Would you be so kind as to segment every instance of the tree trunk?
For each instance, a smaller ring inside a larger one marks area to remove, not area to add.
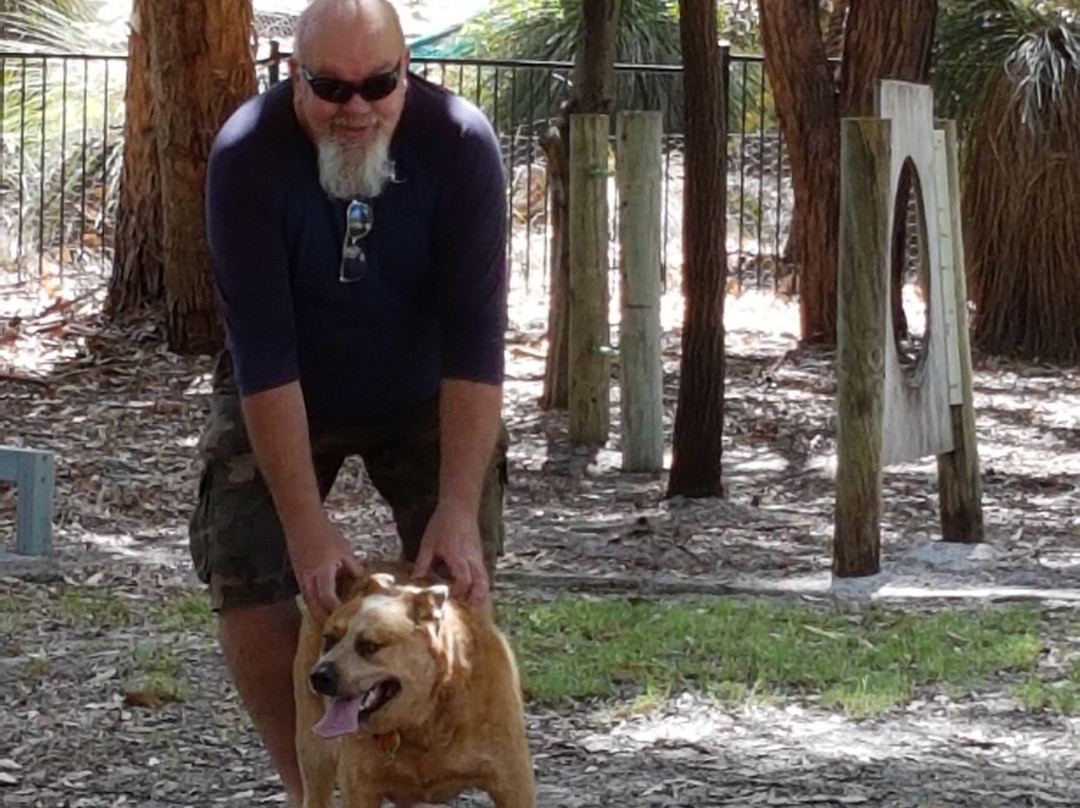
[[[252,3],[232,0],[155,0],[149,18],[152,63],[151,84],[157,104],[158,155],[161,177],[166,323],[171,348],[184,353],[213,353],[223,343],[223,330],[215,304],[204,224],[204,187],[207,156],[218,128],[239,104],[256,91],[251,40]]]
[[[161,201],[154,118],[150,84],[150,52],[146,32],[146,9],[153,0],[134,0],[129,31],[125,109],[123,162],[120,176],[115,251],[106,304],[106,316],[117,318],[140,315],[145,309],[159,306],[164,297],[161,237]]]
[[[760,22],[765,64],[791,165],[795,209],[791,257],[798,268],[801,327],[803,344],[834,345],[836,330],[836,282],[839,188],[839,120],[833,82],[820,29],[817,4],[784,0],[759,0]]]
[[[133,16],[126,129],[125,157],[118,222],[117,259],[110,285],[109,311],[116,316],[151,306],[164,312],[169,347],[181,353],[212,353],[222,345],[223,331],[215,303],[204,227],[204,186],[206,161],[213,138],[224,121],[241,102],[256,92],[251,36],[252,8],[250,0],[136,0]]]
[[[548,135],[545,150],[548,160],[548,186],[551,191],[552,244],[549,295],[548,346],[541,406],[546,409],[567,407],[569,402],[569,248],[567,231],[569,203],[569,115],[575,113],[611,113],[614,102],[614,70],[617,23],[622,0],[580,0],[583,4],[583,17],[569,100],[562,109],[556,131]]]
[[[575,55],[574,78],[574,99],[577,105],[571,112],[611,114],[614,101],[615,83],[614,65],[616,57],[617,23],[622,0],[583,0],[583,26],[580,43]]]
[[[568,202],[567,194],[569,169],[567,142],[563,130],[554,125],[543,139],[542,144],[547,162],[547,187],[550,195],[551,237],[550,253],[551,257],[547,335],[548,341],[543,388],[540,405],[543,410],[567,408],[569,403],[569,273]]]
[[[726,99],[724,73],[718,41],[716,0],[680,0],[680,34],[684,65],[683,76],[686,113],[683,241],[684,247],[684,317],[679,392],[674,427],[672,468],[669,477],[668,496],[705,497],[723,494],[721,472],[725,366],[723,317],[726,288]]]
[[[840,114],[845,118],[874,115],[874,92],[879,79],[893,79],[912,82],[928,82],[938,0],[855,0],[851,3],[847,22],[841,78]]]
[[[781,0],[759,0],[761,33],[766,67],[790,159],[795,200],[790,256],[798,267],[803,344],[835,345],[836,332],[836,280],[839,190],[839,117],[873,115],[876,81],[885,78],[922,82],[927,81],[937,7],[937,0],[852,0],[847,4],[840,95],[837,100],[822,38],[816,3]]]

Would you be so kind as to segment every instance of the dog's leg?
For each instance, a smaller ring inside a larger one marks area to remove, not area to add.
[[[342,785],[342,808],[381,808],[383,801],[381,793],[372,789],[370,783],[367,779],[356,776],[355,771],[343,772]]]
[[[505,756],[506,765],[497,772],[496,779],[487,790],[497,808],[536,808],[536,785],[527,743],[523,738],[520,743],[508,744],[514,752]]]
[[[302,808],[332,808],[336,773],[336,761],[326,743],[313,734],[312,729],[322,711],[321,700],[308,689],[307,678],[308,661],[301,651],[294,660],[293,679],[294,699],[296,711],[296,723],[295,742],[303,790]],[[314,630],[305,624],[304,631]]]
[[[335,783],[335,760],[320,747],[318,739],[302,740],[302,731],[297,738],[298,759],[303,787],[303,799],[302,808],[332,808]],[[310,734],[310,724],[306,730]]]

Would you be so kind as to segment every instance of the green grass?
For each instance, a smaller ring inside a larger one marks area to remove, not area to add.
[[[137,645],[133,650],[133,668],[128,679],[127,691],[143,693],[152,697],[168,701],[178,701],[187,699],[187,689],[181,676],[182,659],[170,646],[150,642]]]
[[[10,637],[34,624],[35,618],[31,611],[27,609],[27,602],[12,595],[0,595],[0,637]]]
[[[210,633],[216,632],[217,622],[206,594],[200,591],[185,593],[166,602],[155,616],[155,621],[160,628],[167,630],[195,630]]]
[[[1080,658],[1072,662],[1063,678],[1048,680],[1031,675],[1013,689],[1013,697],[1026,708],[1032,711],[1045,711],[1062,714],[1071,715],[1080,712]]]
[[[1061,627],[1029,605],[927,612],[844,606],[819,610],[768,599],[634,600],[566,595],[551,601],[503,600],[499,605],[499,620],[515,648],[527,697],[538,706],[595,701],[622,711],[645,712],[662,704],[672,695],[689,689],[726,704],[793,699],[857,717],[877,715],[916,699],[942,694],[959,702],[985,691],[1008,692],[1021,709],[1080,715],[1080,650],[1074,649],[1076,628]],[[128,688],[170,700],[187,698],[181,659],[168,635],[187,631],[213,635],[217,624],[204,592],[161,592],[162,599],[145,600],[102,588],[65,586],[30,599],[0,595],[0,628],[14,641],[44,618],[81,631],[101,632],[138,625],[146,627],[145,642],[133,648],[123,676]],[[39,676],[51,666],[43,653],[27,661],[29,672]],[[1063,651],[1052,665],[1044,652],[1049,644]]]
[[[56,603],[60,616],[68,623],[78,627],[105,629],[128,624],[131,618],[131,612],[128,600],[120,594],[106,589],[72,586],[63,588]]]
[[[663,603],[596,600],[567,596],[542,604],[500,604],[500,620],[517,652],[526,694],[534,703],[555,704],[581,699],[634,700],[646,707],[672,691],[691,688],[723,702],[792,697],[862,718],[905,704],[922,693],[971,691],[1005,674],[1031,683],[1024,703],[1058,709],[1072,706],[1064,692],[1076,693],[1076,686],[1044,682],[1037,674],[1044,644],[1040,612],[1024,606],[931,614],[892,612],[874,609],[853,614],[819,611],[767,600],[668,601]]]

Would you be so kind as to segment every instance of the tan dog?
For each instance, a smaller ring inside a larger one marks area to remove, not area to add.
[[[384,797],[401,804],[446,802],[470,787],[485,790],[498,808],[535,808],[535,787],[525,728],[522,697],[513,653],[489,614],[450,599],[446,586],[423,587],[406,584],[403,571],[395,575],[378,571],[355,583],[323,626],[316,626],[305,611],[294,668],[294,689],[297,712],[297,748],[304,789],[303,808],[330,808],[336,782],[341,788],[345,808],[379,808]]]

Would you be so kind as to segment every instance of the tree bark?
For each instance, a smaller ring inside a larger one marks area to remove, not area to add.
[[[912,82],[928,81],[937,11],[937,0],[852,0],[847,21],[841,77],[840,115],[844,117],[870,116],[875,113],[874,95],[878,79],[893,79]]]
[[[795,212],[790,255],[798,269],[802,343],[828,345],[836,344],[836,279],[839,193],[839,118],[833,82],[820,29],[817,3],[786,0],[759,0],[760,22],[765,64],[791,165]]]
[[[562,109],[555,132],[546,137],[545,152],[548,158],[548,182],[551,194],[552,241],[549,296],[548,345],[541,405],[544,409],[567,408],[569,401],[569,251],[567,230],[569,205],[569,115],[575,113],[610,113],[614,103],[614,68],[618,17],[622,0],[580,0],[583,5],[583,17],[569,100]]]
[[[118,224],[117,258],[111,280],[108,310],[113,317],[153,308],[164,314],[169,348],[182,353],[213,353],[223,344],[223,330],[215,304],[204,225],[204,184],[207,155],[219,127],[241,102],[256,92],[251,36],[252,8],[250,0],[136,0],[133,16],[125,131],[126,141]]]
[[[151,84],[157,104],[158,158],[161,178],[166,327],[171,347],[181,353],[213,353],[223,344],[223,331],[214,299],[204,221],[204,189],[206,162],[217,129],[239,104],[256,91],[251,45],[252,9],[250,1],[237,3],[233,0],[154,0],[148,16],[152,59]]]
[[[617,23],[621,7],[621,0],[583,0],[583,24],[581,40],[575,55],[574,78],[575,99],[577,108],[570,112],[610,114],[613,106],[615,85],[614,66],[616,57]]]
[[[849,0],[845,29],[839,99],[837,99],[821,33],[816,3],[781,0],[758,0],[765,64],[790,158],[795,199],[790,256],[798,267],[802,337],[803,344],[835,345],[836,333],[836,273],[839,193],[839,118],[873,115],[876,82],[884,77],[925,83],[928,75],[938,0]]]
[[[725,367],[723,314],[726,289],[726,98],[724,73],[718,41],[716,0],[680,0],[680,35],[684,62],[683,77],[686,108],[684,211],[683,233],[684,255],[684,317],[679,391],[674,427],[672,468],[669,477],[668,496],[705,497],[723,495],[721,473]]]
[[[146,9],[153,0],[134,0],[129,31],[125,109],[123,162],[120,176],[115,251],[106,304],[106,316],[117,318],[140,315],[146,308],[159,306],[164,297],[163,264],[161,240],[161,200],[154,113],[150,84],[151,59],[146,30]]]
[[[547,340],[548,344],[543,389],[540,404],[541,409],[566,409],[569,403],[569,271],[568,205],[569,160],[566,134],[557,126],[552,126],[544,138],[542,144],[547,162],[547,186],[550,198],[551,233]]]

